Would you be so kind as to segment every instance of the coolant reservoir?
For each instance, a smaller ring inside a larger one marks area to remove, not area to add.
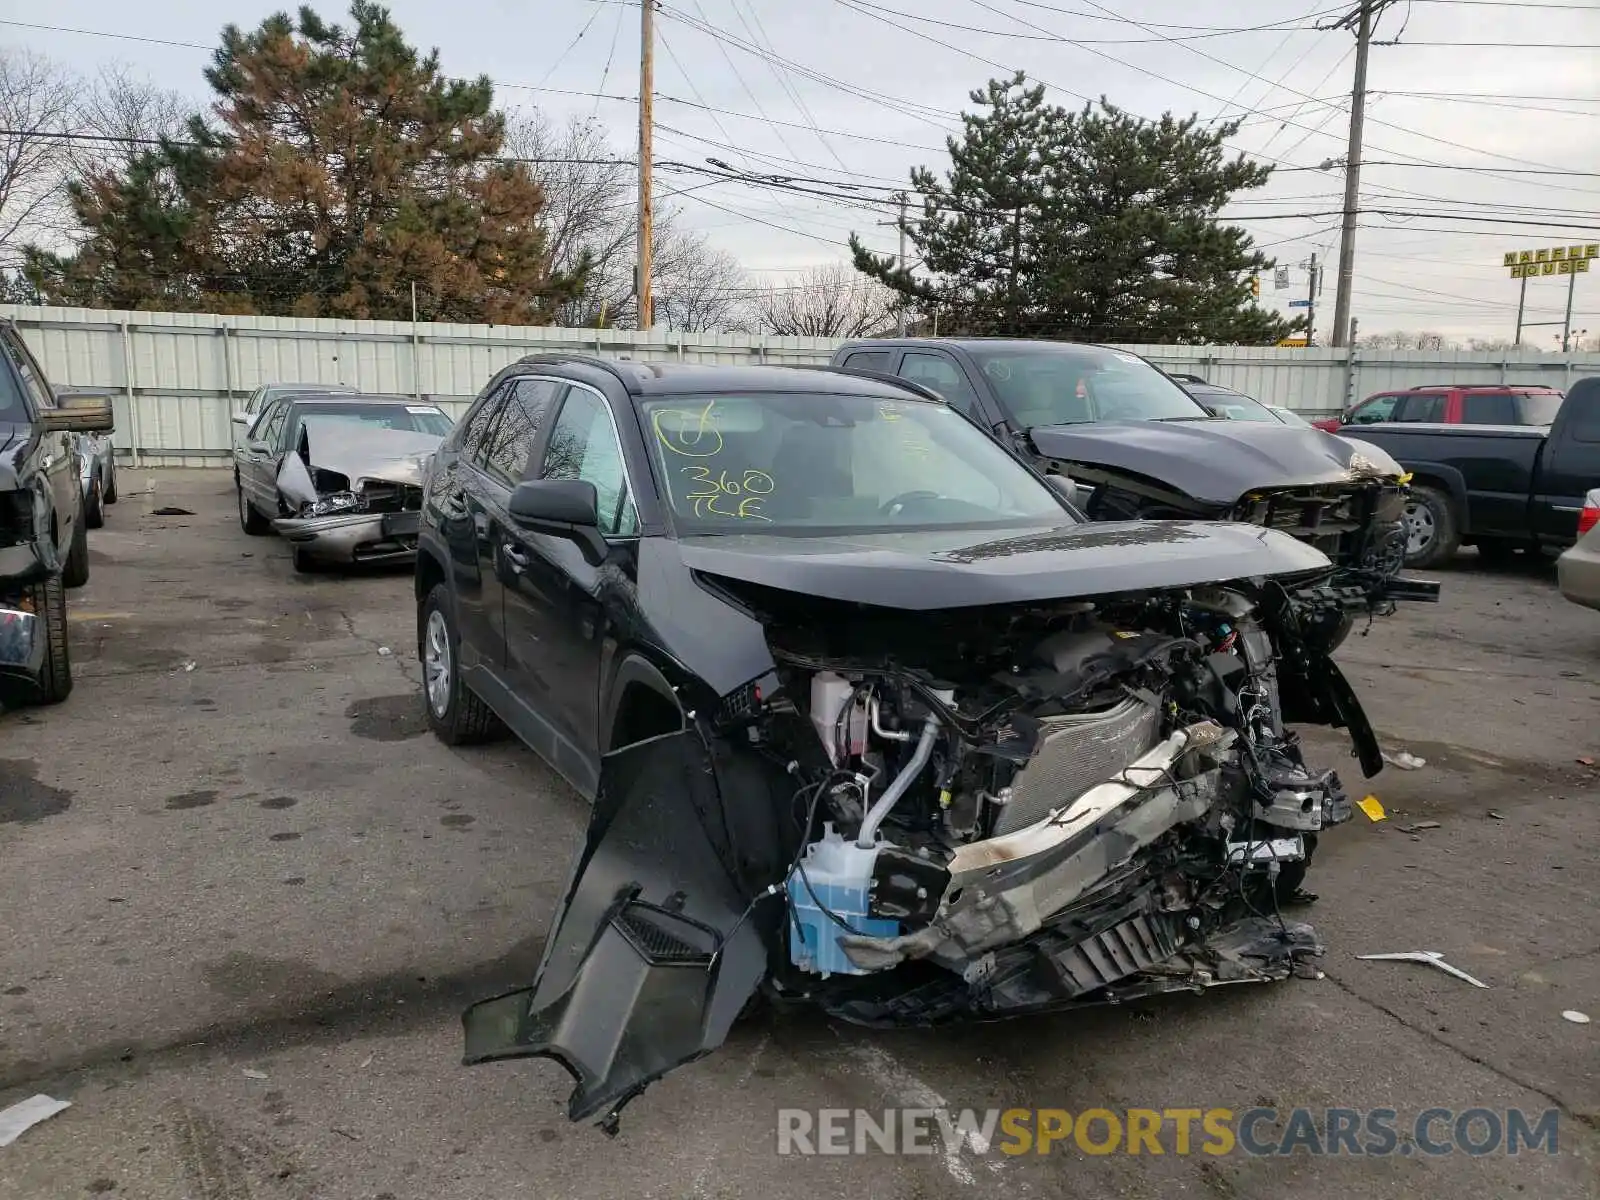
[[[811,682],[810,709],[811,721],[834,766],[841,765],[847,757],[861,755],[866,749],[867,711],[863,704],[852,705],[852,711],[840,721],[842,710],[850,703],[854,687],[851,681],[836,673],[824,671],[813,675]],[[844,736],[836,742],[836,730]]]
[[[789,922],[791,959],[798,968],[821,975],[868,973],[852,964],[838,944],[838,939],[849,931],[872,937],[893,937],[899,934],[899,922],[868,916],[871,879],[878,847],[864,848],[838,834],[828,822],[823,839],[811,844],[788,880],[788,900],[794,919]]]

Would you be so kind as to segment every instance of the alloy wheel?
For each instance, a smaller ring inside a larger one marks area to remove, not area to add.
[[[452,682],[452,662],[448,628],[442,612],[435,608],[428,616],[425,628],[423,659],[425,686],[428,702],[435,716],[442,719],[449,706]]]

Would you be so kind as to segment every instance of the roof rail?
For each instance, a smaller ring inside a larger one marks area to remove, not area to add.
[[[594,367],[606,371],[617,378],[630,393],[637,393],[639,389],[637,378],[630,379],[618,364],[619,360],[604,358],[598,355],[561,351],[546,351],[526,355],[516,361],[513,365],[548,363],[569,363]]]

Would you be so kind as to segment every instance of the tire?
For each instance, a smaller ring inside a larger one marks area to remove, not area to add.
[[[271,531],[270,522],[255,510],[252,504],[244,495],[242,488],[236,477],[236,490],[240,527],[249,536],[263,536]]]
[[[1405,508],[1407,531],[1406,566],[1427,568],[1449,561],[1459,548],[1461,536],[1450,498],[1434,487],[1413,487]]]
[[[88,539],[86,514],[81,512],[80,518],[75,524],[73,535],[61,574],[62,583],[68,588],[80,588],[88,582],[90,570],[88,551]]]
[[[94,529],[104,527],[104,513],[102,489],[98,474],[91,478],[89,491],[84,503],[84,522],[87,528]]]
[[[455,624],[448,585],[440,582],[430,591],[418,609],[418,649],[424,672],[422,699],[430,727],[441,742],[449,746],[468,745],[493,740],[506,734],[505,726],[489,706],[462,682],[459,669],[459,632]]]
[[[30,588],[29,593],[35,612],[43,619],[46,649],[39,687],[34,696],[37,703],[48,705],[60,703],[69,697],[73,685],[70,656],[65,589],[62,578],[57,574]]]
[[[114,453],[108,460],[107,465],[106,480],[104,488],[103,500],[105,504],[115,504],[118,498]]]

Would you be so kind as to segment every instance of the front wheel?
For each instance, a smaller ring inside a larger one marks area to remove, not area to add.
[[[1450,499],[1445,493],[1429,487],[1413,487],[1404,511],[1407,532],[1406,565],[1423,569],[1451,560],[1459,547],[1461,536]]]
[[[436,736],[446,745],[464,745],[489,741],[504,734],[506,728],[490,707],[462,682],[459,667],[459,633],[455,626],[450,593],[447,584],[440,583],[432,589],[419,608],[419,655],[424,669],[423,698],[429,723]]]
[[[32,609],[42,623],[45,642],[45,656],[37,690],[32,698],[41,704],[57,704],[67,699],[73,687],[70,657],[65,589],[62,578],[57,574],[27,589]]]
[[[236,479],[236,488],[240,526],[245,533],[252,536],[260,536],[270,532],[270,522],[259,514],[244,493],[241,485]]]
[[[86,513],[80,512],[80,519],[75,522],[72,538],[61,575],[62,583],[69,588],[78,588],[87,584],[90,572]]]
[[[86,526],[91,529],[104,527],[104,519],[103,496],[99,477],[96,475],[91,478],[89,489],[85,499],[84,515]]]
[[[113,504],[117,502],[118,496],[114,453],[108,457],[103,499],[106,504]]]

